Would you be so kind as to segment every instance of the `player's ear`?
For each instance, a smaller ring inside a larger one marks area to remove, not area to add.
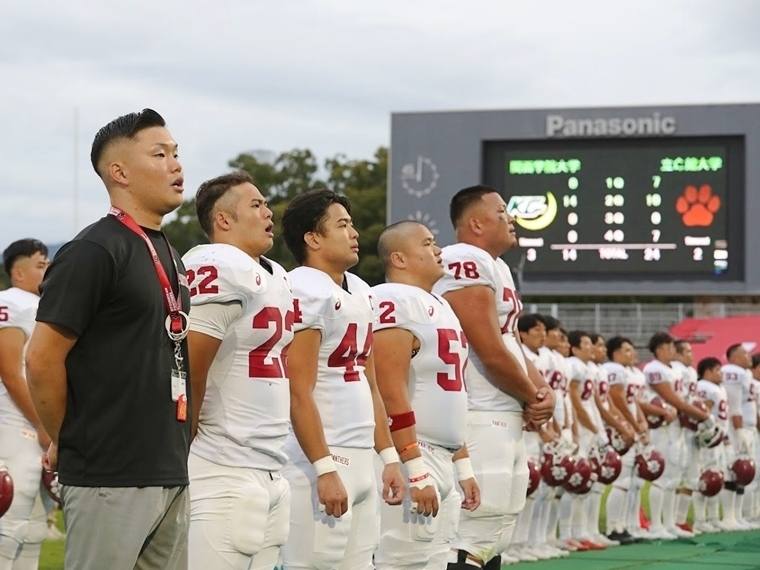
[[[471,232],[475,235],[480,236],[482,233],[482,225],[479,219],[475,216],[468,218],[467,223]]]
[[[126,165],[119,161],[115,161],[106,165],[105,169],[107,178],[112,182],[119,186],[124,187],[128,186],[128,170]]]
[[[229,213],[222,210],[220,210],[214,213],[214,226],[222,230],[227,231],[231,228],[231,223],[232,217]]]
[[[321,243],[319,234],[316,232],[306,232],[303,237],[305,243],[307,247],[312,250],[316,250],[320,249]]]
[[[406,261],[405,257],[403,253],[398,251],[396,251],[391,253],[390,259],[393,266],[400,268],[406,268]]]

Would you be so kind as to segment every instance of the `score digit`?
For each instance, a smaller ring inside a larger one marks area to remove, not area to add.
[[[651,231],[652,237],[652,241],[656,244],[659,240],[661,235],[661,231],[656,229]]]
[[[660,185],[662,178],[661,176],[657,175],[653,175],[652,178],[653,184],[653,188],[657,189]]]
[[[702,261],[703,259],[703,249],[699,247],[695,247],[693,251],[693,260],[696,261]]]

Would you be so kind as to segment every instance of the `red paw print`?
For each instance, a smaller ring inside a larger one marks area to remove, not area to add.
[[[697,188],[691,185],[686,187],[682,196],[677,199],[675,207],[678,213],[682,215],[682,220],[685,226],[690,227],[700,226],[707,227],[711,225],[713,221],[715,213],[719,211],[721,204],[720,198],[716,195],[712,195],[712,190],[710,185],[705,184]]]

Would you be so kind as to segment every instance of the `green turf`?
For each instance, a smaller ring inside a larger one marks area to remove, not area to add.
[[[680,539],[672,541],[657,541],[628,546],[613,547],[603,551],[573,553],[568,557],[557,560],[524,563],[502,567],[503,569],[524,568],[532,570],[614,570],[618,569],[655,570],[710,570],[714,568],[726,568],[732,570],[760,570],[760,531],[752,531],[703,535],[690,539]]]

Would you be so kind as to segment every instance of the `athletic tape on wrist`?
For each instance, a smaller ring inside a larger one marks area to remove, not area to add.
[[[398,453],[394,447],[389,447],[380,451],[379,455],[384,465],[387,465],[391,463],[400,463],[400,459]]]
[[[466,479],[474,478],[474,472],[471,461],[469,457],[465,457],[457,460],[453,463],[456,469],[458,481],[468,480]]]
[[[328,455],[312,463],[316,471],[317,476],[320,476],[329,473],[337,471],[337,468],[331,456]]]
[[[405,466],[407,471],[409,487],[423,488],[430,484],[430,476],[426,465],[421,457],[416,457],[405,462]]]

